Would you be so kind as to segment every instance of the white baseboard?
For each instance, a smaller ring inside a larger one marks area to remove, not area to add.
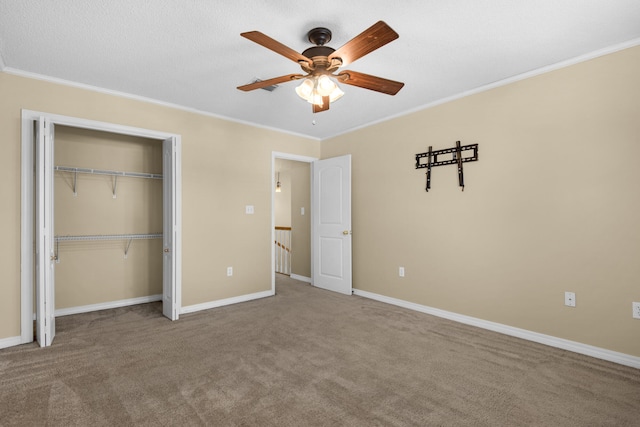
[[[273,296],[274,292],[271,290],[250,294],[214,301],[182,307],[180,313],[184,314],[196,312],[238,303],[246,302],[257,299]]]
[[[160,301],[162,300],[162,295],[158,294],[159,295],[153,295],[142,297],[95,304],[67,308],[55,310],[54,315],[57,317],[76,314],[121,307]]]
[[[0,339],[0,349],[2,349],[22,344],[21,336],[15,336],[17,337],[12,337]]]
[[[309,277],[293,274],[289,275],[292,279],[304,282],[311,284],[312,283],[312,279]]]
[[[354,289],[353,293],[356,295],[405,308],[481,328],[554,347],[635,368],[640,369],[640,357],[630,355],[556,337],[526,330],[502,324],[476,318],[418,304],[365,291]]]

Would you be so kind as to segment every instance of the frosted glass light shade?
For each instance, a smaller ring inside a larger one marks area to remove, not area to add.
[[[323,105],[323,96],[329,96],[329,102],[333,102],[341,98],[345,94],[331,78],[325,74],[318,77],[315,76],[307,78],[295,89],[299,97],[310,103],[318,105]]]
[[[314,89],[314,81],[311,79],[307,78],[298,86],[295,89],[298,96],[305,100],[309,101],[313,93]]]

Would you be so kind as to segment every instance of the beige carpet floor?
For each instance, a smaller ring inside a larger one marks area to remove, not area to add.
[[[634,369],[510,337],[358,297],[327,292],[278,275],[277,296],[182,316],[176,323],[162,317],[159,303],[142,305],[57,318],[57,335],[52,347],[42,349],[32,344],[0,350],[0,426],[199,426],[640,426],[640,370]]]

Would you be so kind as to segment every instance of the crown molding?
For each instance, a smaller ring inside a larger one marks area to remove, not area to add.
[[[6,67],[0,71],[17,76],[76,88],[138,101],[161,106],[191,113],[214,118],[276,132],[283,134],[287,134],[315,141],[320,141],[320,139],[306,135],[277,128],[258,124],[221,115],[212,113],[181,105],[146,97],[104,88],[76,82],[13,68],[11,67]],[[0,57],[0,66],[2,64]]]
[[[636,38],[631,40],[594,51],[546,66],[510,77],[485,85],[440,99],[434,101],[394,115],[375,121],[369,122],[344,132],[323,138],[324,140],[333,138],[374,125],[405,116],[444,104],[473,95],[523,80],[571,66],[640,45],[640,38]]]

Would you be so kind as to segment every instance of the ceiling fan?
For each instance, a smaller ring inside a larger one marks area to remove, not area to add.
[[[340,67],[347,65],[398,38],[398,34],[383,21],[379,21],[375,24],[336,50],[324,45],[331,40],[331,30],[321,27],[310,30],[307,35],[309,41],[315,45],[299,53],[281,43],[258,31],[245,32],[240,35],[265,47],[299,64],[306,74],[290,74],[265,80],[257,81],[237,88],[241,90],[249,91],[295,80],[303,80],[302,84],[295,89],[298,95],[312,104],[314,113],[325,111],[329,109],[329,104],[341,97],[343,93],[337,85],[330,77],[334,78],[339,82],[391,95],[395,95],[404,85],[403,83],[349,70],[342,71],[334,74]]]

